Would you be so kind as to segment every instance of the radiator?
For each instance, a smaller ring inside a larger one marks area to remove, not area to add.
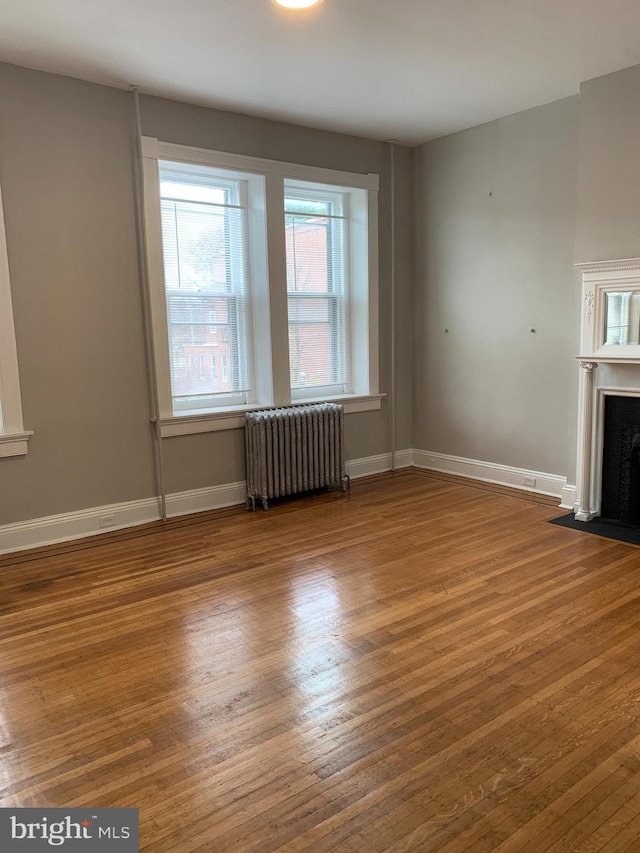
[[[345,472],[344,451],[344,413],[341,404],[320,403],[246,413],[245,436],[247,479],[247,492],[246,507],[255,511],[256,499],[260,499],[266,511],[270,499],[323,488],[342,488],[345,492],[349,486],[349,480]]]

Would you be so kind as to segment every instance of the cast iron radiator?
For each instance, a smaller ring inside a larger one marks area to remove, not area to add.
[[[260,499],[266,511],[270,499],[322,488],[342,488],[345,492],[349,486],[349,479],[345,472],[344,449],[344,414],[342,405],[330,403],[320,403],[246,413],[245,434],[247,480],[246,508],[255,510],[256,498]]]

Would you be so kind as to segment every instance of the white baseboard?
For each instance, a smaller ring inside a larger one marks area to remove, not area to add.
[[[0,526],[0,554],[49,545],[122,529],[154,521],[160,519],[160,506],[157,497],[102,506],[14,523]],[[243,504],[246,492],[243,481],[167,495],[167,514],[172,517]],[[347,473],[354,479],[389,470],[391,466],[390,453],[347,462]],[[405,450],[396,454],[396,468],[411,465],[412,450]],[[101,526],[101,520],[111,520],[106,526]]]
[[[576,485],[565,485],[562,490],[560,507],[569,510],[575,510],[577,501]]]
[[[0,554],[67,541],[153,521],[160,517],[159,502],[156,498],[144,499],[102,506],[4,525],[0,527]],[[104,527],[100,527],[100,519],[112,519],[112,523]]]
[[[351,479],[355,479],[389,471],[392,467],[391,453],[386,453],[378,455],[346,462],[346,470]],[[411,466],[413,463],[413,449],[408,449],[395,452],[395,468],[402,468]]]
[[[161,517],[160,502],[156,497],[107,505],[0,526],[0,554],[49,545],[109,532],[155,521]],[[167,496],[167,513],[172,517],[240,504],[245,501],[245,483],[241,482],[171,494]]]
[[[167,514],[172,517],[227,507],[245,503],[246,487],[245,481],[204,488],[167,495]]]
[[[158,498],[147,499],[107,505],[0,526],[0,554],[59,543],[151,522],[161,518]],[[414,466],[507,486],[515,487],[536,493],[555,496],[562,499],[561,507],[572,509],[575,501],[575,486],[567,485],[566,479],[559,476],[414,449],[405,449],[395,453],[395,468]],[[171,494],[166,497],[168,515],[172,517],[243,504],[245,499],[245,482],[237,482]],[[387,453],[370,457],[347,461],[346,471],[353,480],[391,470],[391,454]],[[524,485],[524,478],[534,478],[535,487]]]
[[[413,464],[417,467],[456,475],[504,486],[512,487],[538,494],[562,498],[567,487],[566,478],[558,475],[454,456],[421,450],[413,450]]]

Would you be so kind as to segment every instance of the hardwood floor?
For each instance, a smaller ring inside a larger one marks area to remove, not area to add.
[[[0,571],[0,806],[134,806],[140,808],[141,850],[163,853],[269,851],[499,853],[619,853],[640,850],[640,549],[545,523],[561,512],[546,502],[413,471],[354,485],[350,495],[333,494],[289,503],[255,516],[239,510],[187,519],[127,534],[3,559]]]

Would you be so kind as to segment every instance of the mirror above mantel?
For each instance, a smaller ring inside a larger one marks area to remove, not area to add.
[[[578,358],[582,361],[621,363],[640,363],[640,259],[621,260],[576,264],[582,273],[582,308],[580,354]]]
[[[619,291],[606,290],[605,295],[603,334],[604,338],[603,343],[604,347],[612,347],[634,345],[640,345],[640,290],[636,291],[629,290]]]

